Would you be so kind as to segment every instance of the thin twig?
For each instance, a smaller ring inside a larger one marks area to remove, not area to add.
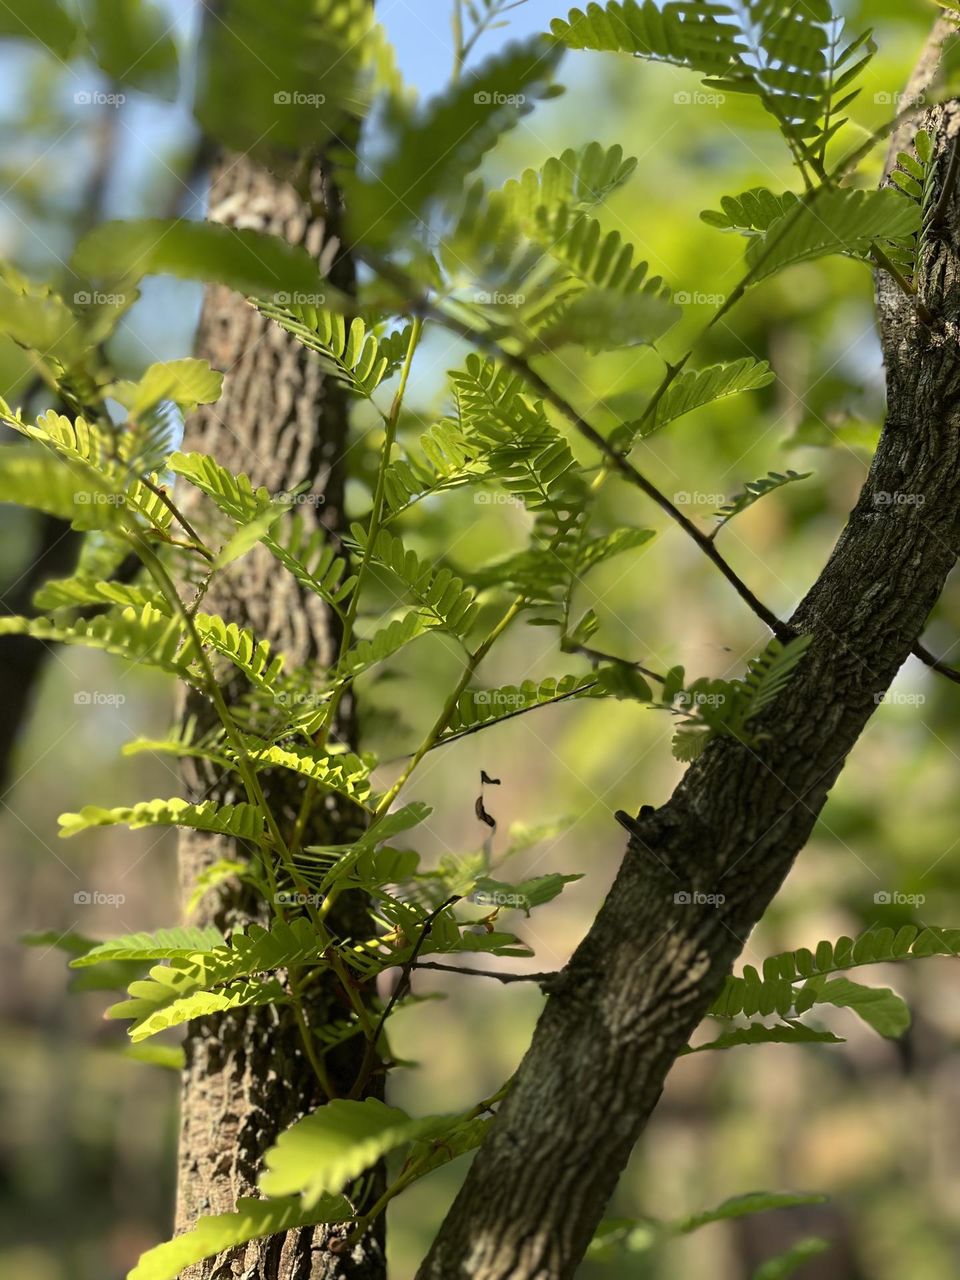
[[[413,970],[436,920],[446,909],[460,900],[460,894],[450,897],[429,913],[423,922],[419,935],[408,958],[403,964],[398,981],[377,1023],[372,1035],[367,1042],[363,1060],[357,1078],[349,1096],[352,1100],[362,1097],[375,1065],[379,1042],[387,1020],[400,1000],[409,988]]]
[[[438,962],[420,962],[414,968],[418,970],[428,970],[488,978],[493,979],[505,984],[524,982],[532,982],[542,986],[547,983],[554,981],[558,975],[558,971],[538,973],[511,974],[488,970],[442,964]]]

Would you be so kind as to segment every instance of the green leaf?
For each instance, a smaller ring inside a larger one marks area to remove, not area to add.
[[[154,826],[181,826],[228,835],[258,843],[264,841],[264,819],[255,806],[246,803],[218,806],[213,800],[194,805],[183,799],[175,798],[141,802],[130,807],[107,809],[87,805],[77,813],[64,813],[58,818],[61,838],[68,838],[96,826],[125,825],[132,829]]]
[[[290,244],[280,237],[248,229],[236,229],[212,222],[144,220],[103,222],[79,241],[72,264],[79,275],[97,280],[134,281],[146,275],[163,274],[221,284],[243,294],[269,300],[280,294],[323,294],[331,304],[336,291],[321,277],[315,261],[304,247]]]
[[[37,352],[44,360],[54,360],[66,369],[77,364],[91,343],[77,317],[60,297],[47,288],[22,280],[10,281],[0,278],[0,333],[8,335],[19,345]]]
[[[319,152],[350,116],[363,116],[370,87],[362,82],[361,71],[371,50],[368,43],[373,32],[373,7],[365,0],[309,0],[265,6],[257,0],[232,0],[226,18],[204,24],[198,67],[197,117],[205,132],[237,151],[269,156],[279,150],[294,153],[309,149]]]
[[[747,251],[747,262],[751,270],[751,283],[757,283],[792,265],[833,254],[865,256],[873,242],[902,239],[916,233],[920,227],[921,216],[917,205],[898,191],[888,188],[880,190],[839,190],[822,192],[801,207],[790,211],[770,225],[766,232],[752,240]]]
[[[519,686],[503,686],[497,689],[467,690],[462,694],[448,724],[447,735],[456,735],[466,729],[483,724],[491,724],[535,707],[546,706],[578,697],[595,696],[597,683],[596,677],[569,675],[558,679],[548,678],[538,682],[531,680],[522,682]]]
[[[775,381],[775,375],[765,361],[757,361],[749,356],[731,363],[714,365],[700,370],[685,371],[677,377],[659,402],[652,421],[641,432],[642,437],[649,436],[671,422],[704,406],[743,392],[763,388]]]
[[[122,1047],[121,1054],[124,1058],[169,1070],[180,1072],[186,1067],[186,1056],[184,1048],[179,1045],[149,1044],[133,1044]]]
[[[0,7],[0,37],[25,39],[37,42],[49,51],[59,60],[65,60],[72,55],[77,37],[77,29],[72,18],[57,0],[9,0]]]
[[[533,908],[546,904],[560,895],[567,884],[582,879],[582,875],[564,875],[553,873],[512,884],[484,876],[477,878],[470,899],[479,906],[519,910],[528,915]]]
[[[692,1216],[674,1224],[674,1230],[680,1234],[688,1234],[714,1222],[738,1219],[758,1213],[802,1206],[821,1205],[828,1202],[828,1196],[818,1193],[791,1193],[753,1192],[732,1197],[714,1208]]]
[[[390,362],[375,334],[369,332],[361,317],[354,317],[348,326],[342,314],[329,312],[315,305],[279,305],[260,303],[259,311],[298,339],[302,344],[322,357],[324,367],[356,393],[369,399],[390,371]]]
[[[212,926],[202,928],[196,927],[181,927],[159,930],[152,934],[143,932],[127,935],[98,944],[92,944],[91,948],[71,961],[71,967],[77,968],[90,966],[106,960],[155,960],[179,958],[187,958],[197,952],[205,952],[226,944],[221,932]]]
[[[889,989],[867,987],[845,978],[814,977],[807,982],[804,989],[815,993],[817,1003],[827,1003],[839,1008],[849,1008],[877,1033],[887,1038],[898,1038],[904,1034],[910,1025],[910,1012],[904,1000]]]
[[[747,674],[743,682],[744,700],[740,717],[743,722],[765,710],[782,692],[813,639],[813,635],[801,635],[785,644],[774,638],[759,657],[750,661]]]
[[[405,548],[401,539],[381,529],[371,550],[371,558],[374,563],[388,569],[403,583],[418,602],[421,608],[434,618],[438,626],[459,638],[467,637],[474,623],[478,609],[472,592],[447,568],[436,569],[431,565],[425,565],[412,550]],[[361,547],[366,546],[366,534],[361,525],[354,524],[352,531]]]
[[[242,558],[271,533],[284,514],[284,508],[271,504],[233,534],[220,549],[213,564],[213,570],[222,570]]]
[[[785,1280],[811,1259],[824,1253],[830,1249],[831,1244],[822,1238],[812,1237],[800,1242],[782,1254],[763,1263],[754,1274],[752,1280]]]
[[[148,0],[86,0],[84,19],[85,31],[98,64],[113,82],[132,85],[139,89],[173,100],[178,92],[178,62],[176,45],[171,35],[169,19],[162,9]]]
[[[742,491],[731,498],[729,502],[717,511],[716,515],[719,522],[714,534],[733,518],[749,508],[762,498],[782,487],[810,477],[813,473],[799,473],[789,468],[785,473],[771,472],[765,477],[747,483]]]
[[[344,1197],[324,1197],[307,1212],[297,1199],[269,1200],[239,1199],[236,1212],[201,1218],[193,1228],[171,1240],[144,1253],[135,1267],[127,1274],[127,1280],[175,1280],[186,1267],[249,1241],[320,1223],[336,1223],[350,1221],[354,1212]]]
[[[395,107],[386,123],[388,138],[383,150],[385,158],[370,176],[345,175],[345,201],[352,238],[357,242],[386,247],[394,244],[407,226],[423,226],[432,203],[460,190],[465,177],[502,136],[532,110],[536,100],[550,95],[549,83],[561,52],[537,36],[522,43],[509,44],[416,113]]]
[[[652,0],[611,0],[607,4],[589,3],[585,10],[571,9],[566,19],[553,19],[551,33],[569,48],[629,53],[707,72],[721,72],[728,69],[730,62],[739,58],[743,48],[737,28],[729,23],[730,7],[714,0],[702,0],[695,5],[684,3],[667,3],[661,8]]]
[[[809,1043],[836,1044],[845,1043],[843,1039],[829,1032],[819,1030],[798,1022],[782,1022],[769,1027],[761,1023],[752,1023],[748,1026],[735,1029],[705,1043],[685,1047],[681,1052],[686,1054],[717,1050],[724,1050],[750,1044],[786,1044]]]
[[[222,391],[223,374],[212,369],[206,360],[185,358],[150,365],[137,382],[116,382],[107,388],[107,393],[124,406],[132,418],[140,418],[166,400],[173,401],[182,411],[187,412],[202,404],[214,403],[219,399]]]
[[[699,217],[709,225],[725,230],[733,230],[747,234],[766,231],[774,223],[780,219],[800,202],[799,198],[794,192],[786,192],[778,195],[765,188],[757,187],[736,196],[725,196],[721,198],[721,211],[702,211]]]
[[[45,618],[0,617],[0,635],[28,635],[43,641],[95,648],[120,656],[133,664],[153,666],[188,680],[193,678],[192,666],[193,652],[189,644],[184,642],[178,621],[170,619],[148,605],[141,610],[128,608],[69,624],[60,625]]]
[[[284,1132],[264,1156],[265,1171],[260,1180],[262,1189],[270,1196],[299,1195],[305,1209],[315,1206],[326,1194],[336,1192],[386,1155],[419,1139],[439,1137],[456,1123],[457,1116],[437,1116],[415,1118],[374,1098],[361,1101],[334,1100],[322,1106]]]

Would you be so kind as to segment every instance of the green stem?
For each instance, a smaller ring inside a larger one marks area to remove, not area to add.
[[[400,417],[415,354],[422,335],[424,323],[421,317],[415,317],[413,322],[397,389],[385,427],[385,437],[376,480],[365,547],[346,614],[339,649],[341,654],[346,653],[353,638],[362,589],[370,568],[374,545],[382,526],[387,472],[396,438]],[[291,838],[291,848],[295,853],[302,844],[306,827],[317,793],[317,783],[311,779],[306,789]],[[322,749],[327,741],[347,686],[346,680],[335,689],[314,744]]]
[[[526,601],[524,596],[519,596],[512,603],[474,653],[470,655],[459,680],[447,699],[439,716],[399,777],[381,799],[374,813],[374,822],[385,814],[425,755],[435,746],[454,713],[460,698],[480,664],[509,625],[521,613]]]

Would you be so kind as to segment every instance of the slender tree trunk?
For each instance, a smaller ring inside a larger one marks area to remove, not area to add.
[[[787,689],[761,721],[766,739],[754,748],[718,739],[688,771],[667,805],[656,811],[641,811],[615,886],[549,998],[521,1070],[419,1274],[420,1280],[565,1280],[572,1277],[679,1052],[713,1001],[750,932],[773,898],[807,839],[845,760],[918,637],[956,559],[960,533],[960,358],[956,336],[960,304],[956,193],[950,193],[944,226],[933,232],[920,272],[921,295],[937,323],[928,328],[917,319],[913,305],[882,281],[877,294],[888,384],[888,418],[867,481],[830,560],[791,620],[798,633],[812,634],[813,642]],[[960,107],[933,108],[924,124],[937,138],[938,173],[942,184],[960,125]],[[940,23],[912,89],[929,81],[937,49],[950,24]],[[722,895],[721,906],[697,905],[696,895]]]
[[[304,519],[321,522],[334,533],[341,525],[347,429],[347,401],[339,385],[303,347],[229,290],[213,286],[207,292],[197,340],[197,352],[226,373],[222,400],[192,417],[183,447],[205,451],[234,473],[244,472],[274,495],[309,481],[309,501],[298,507]],[[304,1053],[296,1025],[286,1010],[249,1010],[190,1024],[186,1041],[187,1063],[183,1078],[177,1226],[185,1230],[201,1215],[232,1211],[239,1196],[254,1194],[263,1152],[284,1128],[325,1100]],[[311,203],[330,209],[326,222],[316,217],[295,187],[243,157],[226,155],[213,175],[210,218],[235,226],[253,226],[307,246],[335,286],[349,293],[354,285],[352,264],[339,250],[339,201],[318,164],[309,176]],[[288,668],[311,661],[328,665],[336,650],[335,622],[319,598],[307,596],[261,547],[216,580],[203,608],[249,627],[287,655]],[[375,1280],[384,1275],[382,1239],[372,1233],[346,1256],[337,1256],[327,1246],[345,1230],[317,1227],[273,1237],[186,1269],[182,1280],[211,1280],[234,1276],[252,1280]],[[186,831],[180,841],[180,874],[184,895],[190,894],[199,873],[219,859],[239,856],[229,839]],[[195,919],[231,928],[270,914],[231,883],[207,894]],[[292,774],[266,778],[267,795],[282,826],[290,831],[303,797],[303,781]],[[355,832],[355,816],[328,803],[319,807],[307,832],[308,841],[350,840]],[[218,778],[188,762],[183,771],[190,799],[240,800],[234,778]],[[333,990],[320,988],[307,1007],[307,1019],[316,1027],[342,1008]],[[356,1073],[350,1050],[330,1068],[348,1087]],[[209,711],[197,696],[188,696],[186,714],[209,718]],[[353,722],[348,704],[336,732],[349,740]],[[344,911],[363,914],[363,905],[346,897]],[[364,921],[353,919],[349,927],[359,935]]]

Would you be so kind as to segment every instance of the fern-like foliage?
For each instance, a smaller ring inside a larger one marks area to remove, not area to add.
[[[225,657],[246,676],[251,683],[262,689],[277,692],[284,661],[283,655],[273,655],[269,641],[258,641],[249,629],[240,627],[235,623],[225,623],[219,616],[196,613],[194,617],[194,625],[203,643]]]
[[[725,196],[720,199],[721,211],[707,210],[700,214],[701,219],[709,225],[728,231],[734,231],[747,235],[763,232],[799,204],[799,197],[792,192],[786,192],[778,195],[765,188],[757,187],[736,196]]]
[[[357,394],[369,399],[386,376],[390,365],[389,357],[381,351],[377,337],[368,330],[362,319],[355,317],[348,326],[343,316],[311,304],[283,305],[263,302],[259,304],[260,311],[321,357],[325,368]]]
[[[406,548],[400,538],[382,529],[369,551],[372,561],[393,573],[404,585],[426,613],[442,628],[458,638],[463,638],[470,632],[476,617],[477,607],[473,595],[449,569],[444,568],[437,570],[423,563],[411,549]],[[353,533],[361,547],[365,546],[366,534],[362,526],[354,525]]]
[[[200,1218],[192,1228],[176,1237],[145,1252],[126,1280],[176,1280],[186,1267],[251,1241],[309,1226],[347,1222],[353,1218],[354,1211],[345,1196],[325,1197],[309,1210],[304,1209],[298,1197],[264,1199],[240,1198],[235,1212]]]
[[[276,524],[289,508],[284,503],[284,495],[271,496],[263,486],[254,489],[247,475],[234,476],[207,455],[175,453],[169,460],[169,469],[203,491],[229,519],[238,525],[249,526],[266,514],[268,521],[255,529],[256,537],[302,585],[333,605],[339,605],[351,592],[355,579],[345,579],[346,563],[328,544],[326,534],[322,529],[308,530],[300,513],[296,511],[285,525]],[[276,510],[277,522],[269,520],[269,513]]]
[[[497,366],[495,362],[470,356],[463,371],[452,372],[450,378],[455,391],[460,422],[465,433],[486,442],[491,447],[487,457],[490,476],[532,511],[549,510],[558,528],[568,525],[579,507],[582,485],[573,478],[574,459],[568,443],[549,422],[542,404],[530,400],[519,377]]]
[[[287,923],[277,922],[269,930],[256,925],[235,932],[228,943],[201,951],[193,950],[188,955],[151,968],[149,978],[130,984],[129,999],[112,1006],[107,1013],[112,1018],[134,1020],[129,1033],[135,1042],[200,1015],[245,1005],[286,1000],[282,986],[276,981],[254,982],[249,980],[254,974],[267,974],[297,966],[323,964],[327,941],[308,920],[300,918]]]
[[[161,929],[152,934],[143,932],[124,936],[98,944],[71,961],[71,967],[82,968],[97,964],[107,960],[142,960],[147,961],[185,959],[198,952],[206,952],[226,944],[219,930],[212,926],[202,927],[178,927],[170,929]]]
[[[797,480],[809,480],[813,471],[773,471],[757,480],[750,480],[738,494],[716,512],[719,523],[713,533],[714,538],[732,518],[749,509],[756,502],[786,485],[795,484]]]
[[[788,469],[785,473],[771,472],[766,476],[746,484],[743,490],[717,511],[716,515],[719,522],[714,532],[713,537],[727,523],[767,495],[790,484],[809,478],[812,473],[801,473]]]
[[[345,175],[345,201],[354,242],[383,246],[406,228],[426,219],[435,200],[459,189],[465,177],[504,133],[512,129],[540,98],[549,95],[551,78],[561,52],[539,37],[509,45],[416,112],[394,103],[387,119],[388,141],[384,160],[369,176]]]
[[[185,800],[176,798],[137,803],[132,806],[107,809],[96,806],[86,806],[77,813],[63,813],[59,819],[61,837],[68,838],[94,827],[117,825],[125,825],[132,829],[154,826],[179,826],[226,835],[260,844],[264,842],[264,818],[256,806],[245,803],[221,806],[210,800],[194,806]]]
[[[597,695],[597,683],[594,677],[569,675],[558,679],[550,678],[540,681],[527,680],[516,686],[504,686],[494,689],[467,690],[461,696],[448,726],[448,734],[457,735],[466,730],[495,722],[538,707],[551,705],[574,698]]]
[[[683,371],[673,382],[660,400],[652,417],[639,433],[641,438],[651,435],[673,421],[704,406],[744,392],[764,388],[776,380],[767,362],[745,357],[730,363],[713,365],[701,370]],[[616,430],[610,442],[619,449],[628,449],[635,435],[629,425]]]
[[[169,618],[149,605],[139,610],[132,607],[111,611],[88,620],[60,624],[44,617],[35,618],[9,617],[0,618],[0,635],[27,635],[42,641],[89,647],[119,656],[136,665],[155,667],[190,681],[196,680],[192,662],[196,655],[189,640],[185,640],[178,620]]]
[[[674,3],[659,6],[652,0],[613,0],[606,4],[590,3],[585,10],[571,9],[566,19],[555,19],[551,25],[552,34],[569,48],[629,53],[705,72],[722,73],[746,51],[737,31],[727,20],[730,12],[728,5],[710,0],[698,4]]]
[[[898,191],[888,188],[874,191],[844,189],[823,192],[808,202],[788,211],[769,226],[766,232],[753,238],[748,246],[747,259],[753,282],[758,282],[790,266],[833,254],[863,258],[875,242],[898,242],[918,232],[921,220],[919,206]]]

